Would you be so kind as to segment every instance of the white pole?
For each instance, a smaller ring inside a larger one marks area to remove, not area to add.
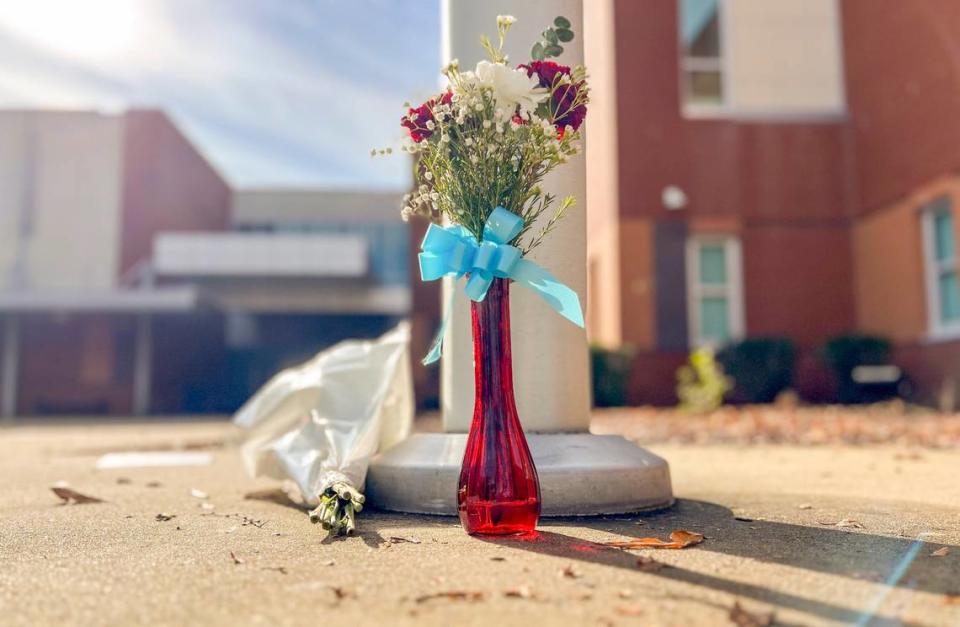
[[[153,347],[152,320],[150,314],[145,313],[137,315],[136,324],[135,355],[133,389],[133,413],[138,416],[146,415],[150,412],[151,402]]]
[[[531,433],[586,432],[589,426],[590,395],[588,354],[585,332],[557,314],[530,291],[514,286],[511,292],[512,342],[515,384],[518,410],[525,429]],[[530,61],[530,47],[560,14],[570,20],[576,39],[564,45],[564,53],[557,61],[571,66],[583,63],[583,8],[581,0],[498,0],[479,2],[471,0],[443,0],[443,62],[458,58],[461,68],[469,68],[486,57],[478,38],[484,33],[496,41],[496,16],[509,13],[518,19],[508,36],[505,48],[511,65]],[[577,292],[585,309],[586,304],[586,168],[582,154],[559,168],[545,180],[544,188],[561,199],[569,194],[576,197],[577,205],[546,241],[532,254],[532,258]],[[442,363],[442,402],[444,429],[448,432],[467,432],[472,415],[474,391],[469,302],[458,285]],[[444,287],[445,295],[452,286],[448,280]]]
[[[0,416],[4,417],[4,422],[11,423],[17,412],[17,398],[19,359],[19,320],[14,313],[10,313],[4,318],[3,333],[3,348],[2,363],[0,363],[0,398],[3,402],[0,406]]]

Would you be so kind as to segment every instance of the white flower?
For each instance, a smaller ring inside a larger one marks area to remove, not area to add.
[[[491,121],[489,120],[484,120],[482,124],[483,128],[485,129],[489,129],[491,126]]]
[[[492,89],[497,106],[511,110],[518,105],[523,112],[535,109],[538,104],[550,95],[547,90],[538,87],[538,80],[528,75],[524,69],[512,69],[503,64],[486,61],[480,61],[477,66],[475,74],[481,86],[488,87]]]
[[[498,27],[507,27],[511,26],[516,22],[516,18],[511,15],[497,15],[497,23]]]

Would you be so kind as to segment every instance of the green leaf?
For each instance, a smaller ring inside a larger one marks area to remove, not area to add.
[[[557,38],[562,42],[569,42],[574,39],[574,35],[573,31],[566,29],[559,29],[555,31],[555,33]]]
[[[544,60],[544,49],[543,45],[538,41],[533,47],[531,51],[531,57],[535,60],[540,61]]]
[[[549,28],[543,32],[544,39],[551,44],[556,44],[558,41],[558,34],[551,28]]]
[[[550,57],[558,57],[563,52],[563,48],[557,44],[550,44],[544,48],[544,55]]]
[[[562,16],[557,16],[554,21],[555,26],[560,29],[565,29],[569,30],[571,26],[570,21],[566,18]]]

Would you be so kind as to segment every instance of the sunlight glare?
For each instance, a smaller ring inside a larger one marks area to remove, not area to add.
[[[142,0],[0,0],[0,28],[8,29],[32,43],[65,57],[81,60],[109,60],[130,51],[136,44],[143,25]]]

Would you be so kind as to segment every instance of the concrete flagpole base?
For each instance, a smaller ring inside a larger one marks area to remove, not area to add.
[[[538,472],[541,487],[543,516],[574,516],[629,513],[667,507],[674,502],[668,465],[665,460],[619,436],[582,433],[528,434],[527,438]],[[370,467],[366,483],[368,502],[381,509],[411,513],[449,515],[457,515],[456,491],[467,435],[462,433],[428,433],[416,434],[377,457]]]

